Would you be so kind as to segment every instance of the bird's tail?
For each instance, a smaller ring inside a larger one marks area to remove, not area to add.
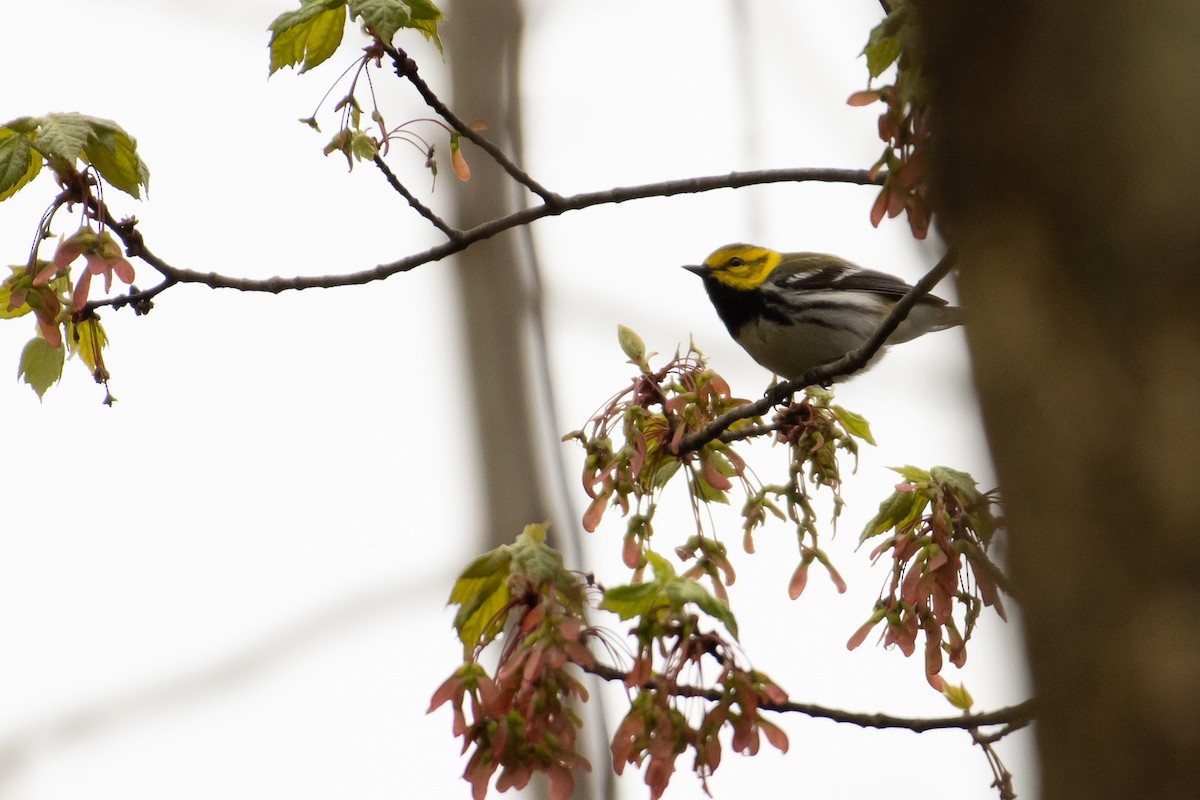
[[[888,340],[889,344],[904,343],[930,332],[943,330],[963,324],[966,316],[964,309],[956,306],[920,303],[911,310],[909,315]]]

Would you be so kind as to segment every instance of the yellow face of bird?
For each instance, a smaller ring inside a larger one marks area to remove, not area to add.
[[[740,290],[753,290],[759,288],[781,261],[781,254],[766,248],[744,244],[732,244],[720,248],[709,255],[703,265],[709,269],[708,276],[729,287]]]

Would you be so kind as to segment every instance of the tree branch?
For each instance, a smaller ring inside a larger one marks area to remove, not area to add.
[[[396,74],[412,83],[428,106],[440,116],[457,132],[483,150],[516,181],[540,197],[546,204],[552,204],[560,199],[557,194],[543,186],[517,165],[499,148],[473,129],[450,110],[419,75],[416,62],[403,50],[384,43],[383,48],[393,61]]]
[[[103,205],[97,212],[125,245],[130,256],[137,256],[167,277],[167,284],[151,290],[155,294],[176,283],[196,283],[215,288],[227,288],[241,291],[276,293],[291,289],[330,288],[371,283],[446,257],[508,230],[537,220],[591,207],[653,197],[662,197],[785,182],[831,182],[861,185],[880,185],[886,175],[872,175],[866,170],[826,168],[793,168],[729,173],[725,175],[705,176],[582,193],[545,202],[461,231],[459,236],[429,249],[392,262],[356,272],[318,276],[275,277],[264,279],[244,278],[177,267],[154,255],[145,245],[134,218],[118,222]],[[88,303],[87,308],[94,309],[106,306],[120,307],[132,302],[127,295]]]
[[[1011,726],[1006,726],[1000,731],[990,736],[985,736],[977,729],[971,729],[970,733],[975,744],[981,747],[993,775],[993,781],[992,786],[996,788],[999,794],[1000,800],[1016,800],[1017,796],[1013,788],[1013,775],[1006,767],[993,745],[997,739],[1011,732]]]
[[[1001,731],[986,739],[990,743],[1029,724],[1033,718],[1034,701],[1030,700],[994,711],[945,717],[919,718],[902,717],[879,713],[856,713],[813,704],[788,701],[777,703],[764,700],[759,707],[779,713],[799,713],[804,715],[867,728],[884,729],[903,729],[918,733],[941,729],[975,729],[982,726],[1005,725]],[[679,685],[672,688],[672,694],[681,697],[697,698],[717,702],[723,698],[722,689]],[[589,673],[606,680],[623,682],[628,679],[628,673],[599,663],[591,667],[580,667]],[[645,688],[653,688],[653,684],[646,684]]]
[[[836,378],[851,374],[865,367],[904,320],[915,305],[924,296],[954,268],[956,254],[951,250],[897,302],[870,338],[863,345],[839,359],[811,368],[802,378],[777,384],[760,400],[737,407],[718,417],[706,426],[683,437],[678,446],[677,453],[681,454],[697,450],[709,442],[722,436],[733,423],[746,418],[760,416],[807,386],[826,383]]]
[[[417,198],[402,184],[380,155],[376,154],[372,160],[384,175],[390,186],[407,201],[409,205],[443,233],[452,241],[458,240],[464,235],[460,229],[451,226]]]

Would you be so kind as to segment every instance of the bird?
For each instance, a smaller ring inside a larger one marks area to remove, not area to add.
[[[814,367],[837,360],[865,343],[898,301],[913,287],[898,277],[863,268],[834,255],[806,252],[784,253],[751,244],[735,243],[718,248],[701,264],[682,267],[701,277],[711,302],[733,338],[757,363],[788,381],[799,380]],[[928,293],[919,300],[885,344],[897,344],[963,323],[963,309]],[[867,365],[872,365],[884,348]]]

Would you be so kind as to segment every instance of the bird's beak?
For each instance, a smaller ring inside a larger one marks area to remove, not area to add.
[[[710,268],[704,265],[684,265],[682,268],[691,272],[699,276],[704,277],[708,275],[710,271]]]

